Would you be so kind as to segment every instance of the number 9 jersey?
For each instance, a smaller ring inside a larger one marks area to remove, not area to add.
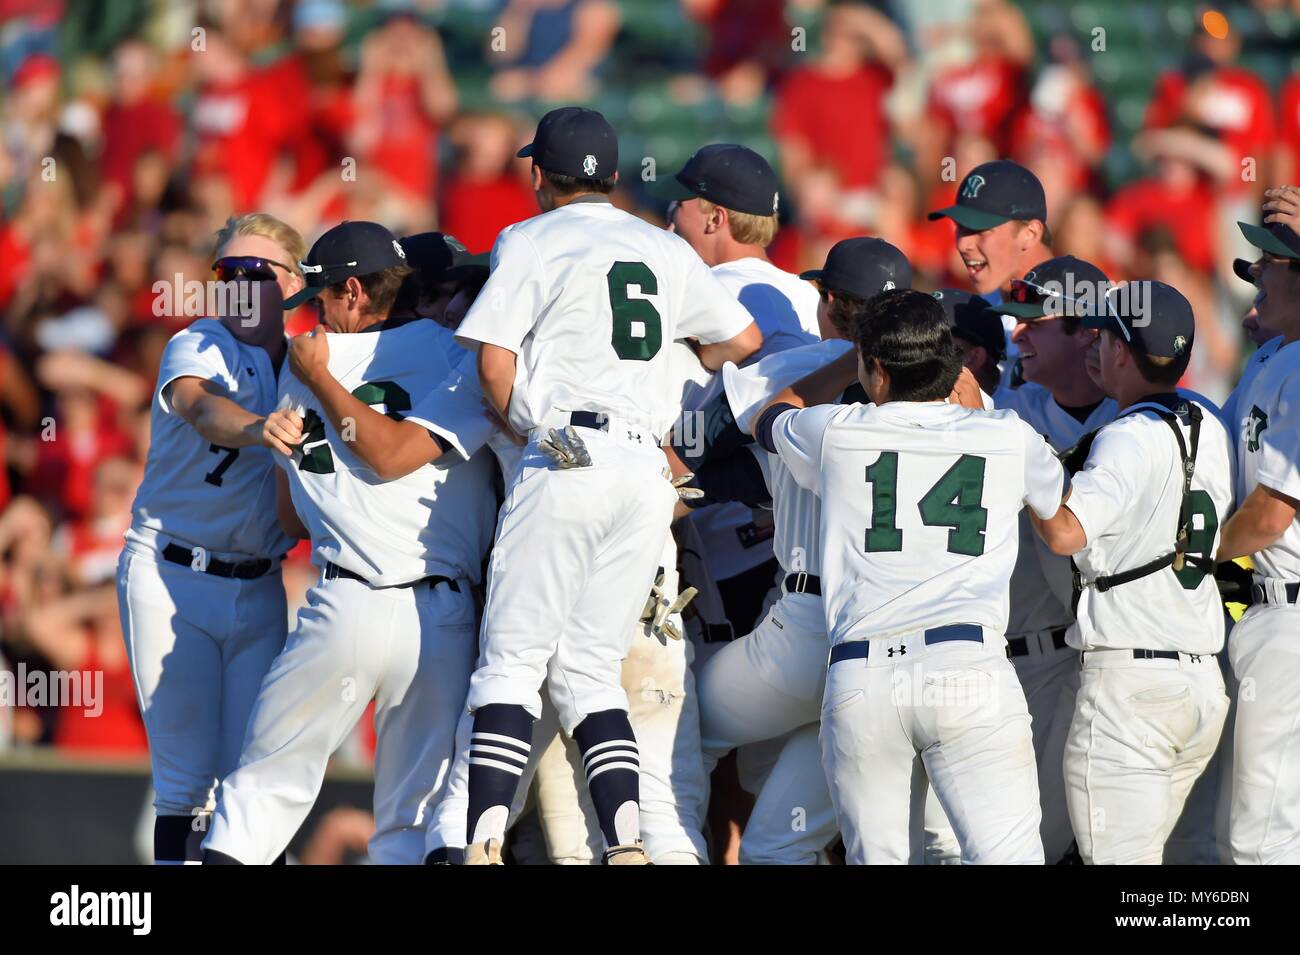
[[[218,385],[230,400],[253,414],[266,415],[275,407],[277,375],[265,350],[239,342],[218,320],[203,318],[173,336],[163,352],[151,414],[151,440],[144,477],[133,504],[133,521],[126,538],[152,547],[158,534],[187,548],[201,547],[214,555],[236,560],[279,557],[294,544],[280,529],[276,517],[272,454],[265,447],[224,448],[211,443],[175,412],[168,399],[168,387],[179,378],[193,377]]]
[[[706,345],[727,340],[744,331],[752,317],[713,275],[685,241],[613,206],[602,197],[583,197],[558,209],[511,226],[501,233],[492,251],[490,277],[458,331],[458,338],[474,347],[478,341],[500,346],[520,356],[509,412],[510,424],[522,435],[546,423],[550,412],[587,410],[608,413],[661,438],[680,411],[680,392],[670,366],[668,345],[678,338],[695,338]]]

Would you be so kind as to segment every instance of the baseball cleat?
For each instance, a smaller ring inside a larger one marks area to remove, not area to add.
[[[652,865],[648,856],[644,851],[642,842],[639,840],[633,843],[615,846],[607,849],[602,860],[603,865]]]
[[[489,839],[484,842],[473,843],[467,846],[465,850],[463,865],[503,865],[500,840]]]

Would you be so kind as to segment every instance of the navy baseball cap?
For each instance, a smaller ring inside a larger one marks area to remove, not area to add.
[[[967,291],[945,288],[930,293],[941,305],[948,317],[953,335],[986,349],[994,359],[1000,361],[1005,357],[1006,345],[1006,334],[1000,315],[984,298]]]
[[[776,173],[760,154],[744,146],[733,144],[710,144],[698,149],[675,176],[651,185],[650,191],[662,199],[680,201],[702,198],[729,210],[761,216],[773,215],[779,211],[780,186]]]
[[[929,221],[945,217],[972,231],[982,231],[1013,220],[1039,220],[1045,223],[1047,217],[1045,193],[1039,180],[1029,169],[1009,160],[997,160],[978,165],[962,181],[955,204],[929,213]]]
[[[519,150],[516,156],[532,158],[535,164],[545,171],[587,180],[603,179],[614,175],[618,162],[617,135],[602,113],[582,107],[563,107],[547,112],[539,122],[532,142]]]
[[[1099,267],[1072,256],[1059,256],[1038,264],[1021,279],[1013,280],[1006,300],[999,307],[1002,313],[1026,320],[1063,316],[1082,316],[1104,310],[1104,296],[1110,288],[1109,279]]]
[[[1283,258],[1300,259],[1300,234],[1283,223],[1275,222],[1260,226],[1242,222],[1238,222],[1239,227],[1245,237],[1251,244],[1264,251]]]
[[[1115,287],[1106,298],[1107,307],[1102,313],[1086,316],[1081,321],[1082,326],[1110,331],[1124,340],[1133,349],[1155,357],[1179,358],[1187,354],[1194,344],[1195,326],[1193,310],[1187,299],[1174,287],[1155,280],[1134,280]]]
[[[909,262],[900,250],[880,238],[858,237],[838,241],[829,251],[823,268],[800,272],[801,279],[819,281],[824,288],[834,292],[844,292],[867,299],[887,290],[912,288],[912,270]]]
[[[318,295],[325,289],[351,278],[379,272],[391,267],[407,264],[405,251],[390,231],[379,223],[364,221],[345,221],[325,232],[313,245],[306,259],[299,263],[307,286],[283,302],[284,310],[292,309]]]
[[[456,281],[473,276],[477,272],[487,273],[489,269],[489,256],[485,254],[470,254],[464,245],[452,235],[439,232],[428,232],[405,237],[399,241],[406,254],[407,262],[429,284]]]

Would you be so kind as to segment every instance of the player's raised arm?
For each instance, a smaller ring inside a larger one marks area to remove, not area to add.
[[[718,370],[728,361],[738,364],[742,362],[760,349],[763,342],[762,333],[757,324],[751,321],[745,329],[735,336],[724,341],[710,344],[699,343],[699,357],[702,364],[712,370]]]
[[[1292,525],[1300,508],[1300,502],[1272,488],[1259,483],[1223,527],[1216,559],[1221,562],[1257,553],[1276,543]]]
[[[353,395],[336,380],[328,369],[328,342],[325,332],[319,326],[308,333],[295,337],[290,344],[290,367],[296,377],[311,390],[334,429],[347,440],[356,455],[384,481],[395,480],[442,456],[443,448],[429,431],[415,423],[395,420],[377,411]],[[287,442],[284,435],[275,432],[271,437],[281,443],[268,445],[287,454],[292,452],[281,445]],[[268,419],[268,427],[279,425],[280,412]],[[302,438],[299,424],[298,442]]]
[[[166,397],[173,410],[207,440],[222,447],[239,448],[264,444],[263,431],[264,418],[236,404],[219,384],[211,380],[185,375],[168,384]]]
[[[752,420],[751,433],[757,437],[764,419],[771,410],[779,406],[788,406],[798,409],[832,402],[857,379],[858,354],[855,348],[775,395]]]

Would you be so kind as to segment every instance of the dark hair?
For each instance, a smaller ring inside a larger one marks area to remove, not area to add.
[[[867,305],[867,300],[858,295],[827,288],[819,282],[819,290],[823,299],[828,299],[828,318],[838,333],[846,338],[852,338],[855,333],[855,328]],[[834,294],[834,298],[829,300],[828,293]]]
[[[878,360],[890,379],[890,399],[902,401],[928,401],[946,398],[951,392],[962,369],[962,352],[953,339],[947,317],[941,305],[929,294],[909,289],[897,289],[878,294],[869,300],[854,330],[854,338],[864,363],[873,358]]]
[[[1149,384],[1172,388],[1176,387],[1189,365],[1191,354],[1190,350],[1179,356],[1171,358],[1163,357],[1157,358],[1129,347],[1129,351],[1140,374]]]
[[[609,194],[613,189],[615,184],[613,176],[597,179],[583,179],[542,170],[543,176],[557,195],[562,197],[582,193],[592,193]]]
[[[391,310],[404,281],[411,271],[410,267],[405,265],[396,265],[380,271],[356,277],[369,298],[368,314],[387,315]],[[337,298],[346,292],[346,281],[329,287],[328,292]]]

